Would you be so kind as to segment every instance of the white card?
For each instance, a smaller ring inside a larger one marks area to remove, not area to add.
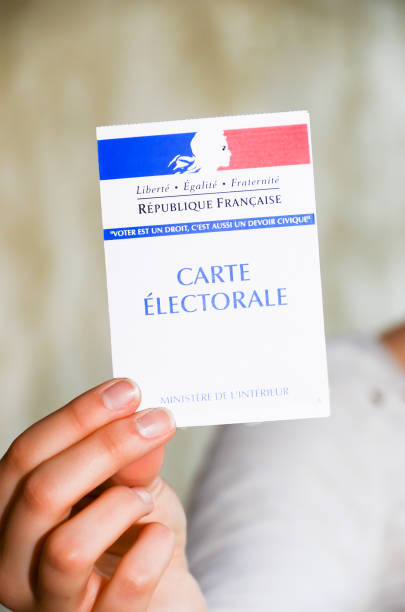
[[[290,112],[103,127],[97,128],[101,192],[114,376],[136,379],[143,392],[143,407],[162,406],[172,409],[178,426],[202,425],[325,416],[329,414],[329,401],[309,122],[308,112]]]

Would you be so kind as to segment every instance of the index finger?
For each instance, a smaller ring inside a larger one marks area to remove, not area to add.
[[[141,399],[141,393],[138,384],[126,378],[110,380],[82,394],[63,407],[35,423],[20,435],[12,444],[0,462],[0,520],[21,480],[41,463],[71,446],[106,424],[117,419],[134,413],[140,405]]]

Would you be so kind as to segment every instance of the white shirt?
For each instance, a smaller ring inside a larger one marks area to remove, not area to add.
[[[399,612],[405,608],[405,374],[395,359],[379,341],[359,338],[352,340],[340,340],[329,342],[328,353],[332,414],[330,418],[275,422],[263,424],[222,426],[207,459],[193,497],[189,519],[188,554],[191,570],[199,582],[211,612]]]

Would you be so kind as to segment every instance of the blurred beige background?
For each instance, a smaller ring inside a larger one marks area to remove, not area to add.
[[[1,312],[1,379],[2,401],[0,441],[2,451],[23,428],[79,393],[111,376],[108,319],[100,209],[95,127],[99,125],[230,114],[308,109],[311,114],[326,324],[327,333],[375,333],[405,316],[404,264],[405,260],[405,3],[401,1],[275,1],[242,0],[107,1],[3,0],[0,4],[0,82]],[[180,431],[169,447],[165,473],[184,499],[212,432],[208,427]]]

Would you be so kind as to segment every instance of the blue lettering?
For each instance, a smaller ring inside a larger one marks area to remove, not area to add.
[[[187,295],[183,297],[181,301],[181,307],[183,311],[190,313],[198,311],[196,307],[192,309],[186,307],[186,300],[189,298],[194,298],[197,296],[193,295]]]
[[[155,314],[151,311],[153,307],[153,301],[152,292],[150,292],[146,298],[144,300],[145,315],[148,316],[154,315]]]
[[[287,300],[286,289],[287,288],[279,288],[277,289],[278,301],[278,305],[288,305],[287,301],[283,302],[282,300],[284,299]]]
[[[179,313],[179,310],[174,310],[175,307],[178,306],[178,296],[169,296],[169,309],[171,314],[175,314]]]
[[[224,293],[217,293],[212,296],[211,301],[212,307],[216,310],[224,310],[228,308],[230,301],[228,294]],[[223,296],[225,299],[225,305],[221,308],[216,304],[218,296]]]
[[[159,296],[157,299],[156,297],[157,309],[157,314],[159,315],[163,315],[168,313],[166,312],[161,310],[161,304]]]
[[[206,311],[206,298],[210,296],[211,295],[207,293],[205,294],[198,294],[198,297],[201,297],[203,302],[203,311]]]
[[[265,290],[266,306],[275,306],[275,303],[271,303],[270,301],[269,290],[267,289]]]
[[[182,273],[185,271],[192,271],[192,268],[183,268],[179,270],[177,274],[177,279],[180,284],[184,286],[190,285],[194,283],[192,282],[184,282],[182,279]]]
[[[258,304],[261,308],[263,305],[258,295],[256,290],[254,290],[250,300],[248,306],[249,309],[254,302],[258,303]]]
[[[222,266],[217,266],[213,265],[215,266],[211,266],[211,277],[212,283],[215,283],[217,277],[220,282],[225,282],[221,275],[221,274],[223,270]]]
[[[197,284],[198,281],[201,280],[208,284],[209,282],[207,276],[206,276],[202,267],[199,267],[198,270],[196,277],[194,281],[194,284]]]
[[[229,271],[229,279],[232,283],[234,280],[234,274],[233,270],[236,266],[237,268],[237,264],[229,264],[224,266],[225,269],[226,267]]]
[[[242,301],[245,296],[244,297],[244,292],[240,291],[236,291],[234,292],[233,293],[233,308],[236,309],[237,309],[238,306],[237,305],[239,304],[243,307],[241,308],[246,308],[246,306]]]
[[[250,265],[246,263],[244,264],[240,264],[240,269],[241,281],[247,281],[251,280],[251,279],[247,277],[248,271],[248,265]]]

